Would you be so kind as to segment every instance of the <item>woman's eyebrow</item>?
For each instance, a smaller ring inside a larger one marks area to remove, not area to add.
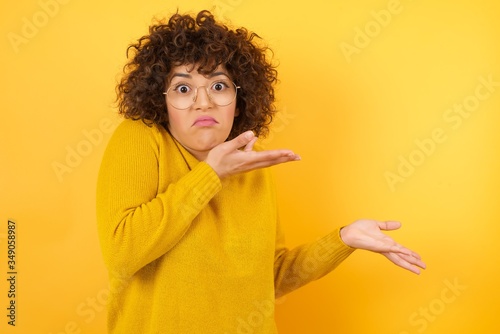
[[[190,74],[186,73],[174,73],[172,76],[172,80],[175,77],[189,78],[193,78],[192,77]]]
[[[227,73],[223,72],[222,72],[218,71],[220,72],[215,72],[210,74],[209,76],[208,74],[208,78],[212,78],[216,76],[223,75],[229,77],[229,75]]]
[[[193,78],[191,74],[187,73],[178,72],[173,74],[170,80],[170,82],[173,78],[178,77],[184,78],[191,79]],[[218,76],[223,75],[229,78],[229,76],[228,74],[224,72],[218,71],[219,72],[214,72],[205,77],[210,78],[212,78]]]

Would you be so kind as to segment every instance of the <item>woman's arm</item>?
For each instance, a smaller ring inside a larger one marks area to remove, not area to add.
[[[208,164],[201,162],[175,182],[170,184],[165,190],[159,193],[159,129],[146,127],[141,121],[132,121],[126,120],[118,127],[110,141],[104,155],[99,174],[97,189],[97,217],[100,239],[105,261],[110,271],[122,277],[129,277],[142,268],[166,253],[179,242],[190,226],[193,220],[221,188],[220,179]]]
[[[418,254],[401,245],[381,231],[386,230],[394,230],[399,228],[402,224],[393,221],[381,222],[373,220],[363,219],[339,229],[314,242],[289,250],[284,245],[283,233],[278,228],[275,258],[275,294],[277,298],[327,274],[334,269],[356,249],[363,249],[382,254],[395,264],[416,274],[420,273],[420,268],[425,269],[426,266]]]
[[[355,249],[346,245],[340,237],[338,229],[315,241],[297,247],[290,250],[285,246],[284,235],[278,223],[274,269],[275,267],[275,296],[278,298],[311,282],[320,278],[332,271],[352,253]]]

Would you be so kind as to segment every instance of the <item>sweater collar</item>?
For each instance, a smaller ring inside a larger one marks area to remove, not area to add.
[[[181,155],[185,162],[189,170],[192,170],[200,161],[187,150],[183,145],[178,142],[170,132],[168,129],[165,129],[172,141]]]

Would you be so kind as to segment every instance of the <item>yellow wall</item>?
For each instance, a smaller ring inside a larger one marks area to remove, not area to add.
[[[113,108],[114,84],[125,61],[125,46],[145,33],[153,15],[168,15],[178,7],[182,10],[214,9],[234,23],[257,31],[273,48],[280,63],[279,107],[282,111],[266,144],[270,147],[288,147],[300,153],[304,161],[274,168],[279,185],[281,214],[291,246],[320,237],[335,227],[363,217],[402,220],[404,228],[392,234],[400,241],[421,253],[429,267],[420,277],[400,270],[378,255],[356,251],[336,272],[278,301],[277,322],[282,333],[404,334],[495,333],[500,330],[498,319],[499,234],[500,142],[500,6],[497,0],[382,0],[338,1],[314,0],[295,5],[293,1],[244,0],[164,1],[28,0],[4,2],[0,5],[1,29],[1,60],[0,185],[0,299],[2,314],[8,312],[7,252],[8,218],[16,221],[17,327],[8,326],[5,314],[0,323],[1,333],[104,333],[107,284],[96,235],[94,202],[95,181],[103,149],[118,121]]]

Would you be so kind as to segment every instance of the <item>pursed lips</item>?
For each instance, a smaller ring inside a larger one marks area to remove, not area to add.
[[[211,126],[219,123],[212,117],[208,116],[201,116],[196,119],[192,126]]]

